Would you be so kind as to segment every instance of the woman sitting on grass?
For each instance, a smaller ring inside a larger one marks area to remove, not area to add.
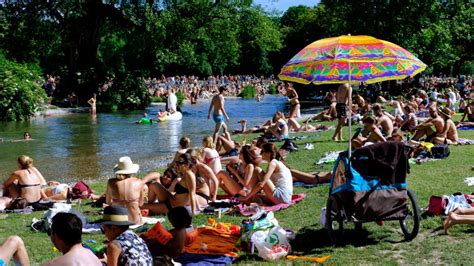
[[[278,159],[278,152],[273,143],[266,143],[262,145],[261,155],[263,160],[269,162],[267,170],[265,173],[259,166],[256,170],[260,174],[258,175],[259,181],[252,189],[242,200],[247,203],[255,201],[254,198],[262,189],[265,194],[262,201],[272,204],[291,203],[293,188],[293,182],[290,170]]]
[[[106,195],[106,203],[109,205],[116,205],[125,207],[128,209],[129,217],[129,222],[136,224],[142,224],[142,218],[140,208],[143,204],[143,191],[144,183],[139,179],[133,176],[133,175],[137,173],[139,169],[139,165],[133,163],[129,157],[121,157],[118,164],[114,167],[116,178],[109,179],[107,184]]]
[[[222,168],[219,152],[216,150],[216,146],[213,140],[213,136],[208,136],[203,139],[202,144],[202,161],[213,170],[214,174],[216,174],[223,169]]]
[[[194,214],[197,214],[198,209],[207,206],[207,200],[210,194],[208,186],[203,177],[197,178],[192,169],[195,165],[196,161],[190,154],[186,153],[179,156],[176,162],[176,168],[168,168],[160,178],[160,182],[154,182],[149,185],[148,198],[148,203],[143,205],[141,209],[149,209],[150,213],[155,214],[165,214],[172,208],[180,206],[190,206]]]
[[[27,200],[30,204],[38,202],[41,200],[41,186],[48,184],[42,175],[33,165],[33,159],[25,155],[21,155],[17,160],[18,170],[12,173],[8,179],[3,183],[4,191],[4,196],[8,197],[13,198],[21,197]]]
[[[367,145],[379,142],[386,142],[385,138],[382,134],[380,130],[376,125],[376,121],[373,117],[369,116],[368,116],[363,119],[363,121],[364,127],[360,133],[356,133],[352,140],[352,145],[354,148],[358,148]]]
[[[255,171],[257,164],[256,159],[260,156],[256,153],[256,149],[248,145],[242,146],[239,156],[239,161],[236,163],[232,162],[227,165],[228,172],[222,171],[218,173],[217,177],[221,182],[221,186],[224,191],[228,194],[233,196],[238,195],[245,196],[256,184],[258,179],[254,178],[256,173]]]
[[[197,178],[197,179],[201,180],[201,176],[203,178],[210,190],[210,196],[211,200],[216,200],[217,195],[219,186],[219,182],[217,178],[212,169],[201,161],[200,162],[200,157],[197,151],[193,149],[189,149],[186,153],[190,154],[195,161],[196,163],[192,170],[195,174]]]

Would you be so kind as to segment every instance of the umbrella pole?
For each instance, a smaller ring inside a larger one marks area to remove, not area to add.
[[[352,95],[351,76],[351,63],[349,60],[348,65],[348,78],[349,86],[348,105],[348,127],[349,137],[348,135],[349,153],[349,158],[350,158],[352,150],[351,143],[352,132],[351,127],[352,119]]]

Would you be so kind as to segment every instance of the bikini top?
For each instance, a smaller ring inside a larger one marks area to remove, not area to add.
[[[39,186],[42,184],[22,184],[18,183],[17,186],[21,189],[26,187],[30,187]],[[31,173],[29,169],[26,169],[28,173],[29,176]]]

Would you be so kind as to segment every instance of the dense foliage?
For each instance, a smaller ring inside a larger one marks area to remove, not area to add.
[[[256,94],[256,90],[255,86],[251,85],[247,85],[243,87],[242,92],[238,95],[241,97],[245,99],[255,98]]]
[[[74,1],[32,1],[4,1],[0,6],[0,48],[8,58],[21,63],[39,63],[44,74],[60,75],[61,82],[55,95],[60,100],[72,92],[76,94],[82,104],[106,82],[113,78],[114,82],[107,91],[99,94],[99,103],[109,99],[114,100],[104,105],[123,105],[129,108],[141,107],[145,102],[138,91],[145,88],[130,80],[141,77],[155,77],[175,75],[197,75],[202,77],[227,73],[244,74],[275,74],[296,53],[311,42],[321,38],[346,34],[365,34],[396,43],[414,53],[430,67],[426,73],[471,74],[473,70],[473,50],[472,36],[474,21],[473,6],[467,0],[459,1],[418,0],[384,1],[323,0],[314,7],[299,6],[291,7],[284,13],[268,12],[253,4],[251,0],[198,0],[98,1],[94,0]],[[125,91],[124,84],[137,87],[131,89],[133,95],[119,95]],[[116,101],[127,100],[123,104]]]
[[[27,119],[35,113],[43,108],[47,99],[45,92],[38,83],[41,79],[39,72],[37,67],[24,65],[8,60],[0,53],[0,120],[14,121]]]

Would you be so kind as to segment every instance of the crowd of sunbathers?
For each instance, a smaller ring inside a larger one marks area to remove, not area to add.
[[[171,232],[177,241],[162,246],[160,251],[173,257],[184,245],[185,228],[190,224],[191,216],[199,213],[212,201],[217,199],[219,188],[231,197],[245,203],[255,202],[270,205],[291,202],[294,181],[309,183],[327,182],[331,176],[331,172],[307,173],[288,167],[283,160],[284,153],[278,150],[274,143],[266,142],[266,138],[288,139],[291,131],[311,131],[327,128],[308,124],[309,120],[338,120],[333,139],[342,141],[342,127],[347,123],[349,118],[364,125],[351,139],[354,148],[390,140],[403,141],[407,135],[411,143],[417,143],[424,138],[425,142],[456,144],[458,140],[456,125],[451,118],[454,108],[448,101],[446,106],[436,99],[430,99],[423,89],[406,99],[401,96],[390,100],[379,98],[377,104],[371,104],[356,92],[349,102],[351,87],[347,84],[341,85],[335,93],[328,94],[333,101],[325,111],[307,119],[301,126],[297,120],[300,115],[300,104],[296,92],[289,83],[284,89],[291,106],[286,120],[284,113],[276,112],[273,118],[260,126],[248,129],[245,120],[241,120],[242,128],[234,133],[262,132],[265,136],[247,143],[245,137],[241,143],[234,142],[225,126],[222,133],[205,137],[199,147],[193,148],[189,138],[183,137],[174,158],[163,173],[154,172],[147,174],[143,179],[135,177],[140,167],[129,157],[121,157],[114,169],[115,176],[108,180],[105,195],[92,197],[96,199],[103,198],[107,206],[104,216],[103,231],[110,242],[103,262],[114,264],[125,262],[152,265],[150,253],[145,242],[150,240],[140,238],[127,229],[129,225],[143,223],[142,217],[143,209],[152,214],[167,214],[176,230]],[[19,208],[38,203],[41,199],[56,200],[66,200],[71,187],[53,181],[47,182],[28,156],[22,155],[17,160],[18,168],[3,184],[5,197],[0,198],[0,208]],[[51,261],[51,265],[81,259],[88,261],[88,265],[98,265],[102,262],[85,252],[80,244],[80,233],[76,233],[81,221],[74,216],[64,214],[54,219],[50,233],[52,241],[64,256]],[[0,259],[7,263],[12,256],[22,262],[28,259],[23,243],[18,237],[10,237],[0,249]],[[453,224],[470,221],[472,214],[464,210],[454,210],[444,223],[446,231]],[[466,117],[469,122],[459,124],[468,125],[474,121],[474,103],[470,102],[470,94],[464,101],[462,122]],[[264,161],[269,163],[265,170],[260,164]],[[384,108],[391,105],[392,112],[388,113]]]

